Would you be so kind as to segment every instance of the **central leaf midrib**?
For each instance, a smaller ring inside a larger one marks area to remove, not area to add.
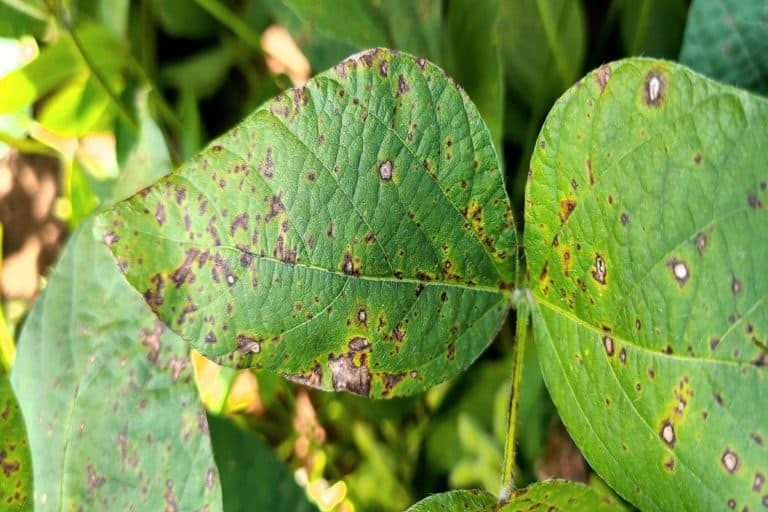
[[[614,332],[607,332],[598,327],[593,325],[556,305],[543,299],[537,292],[534,292],[535,302],[542,306],[547,308],[556,313],[580,326],[585,328],[601,336],[610,336],[614,341],[622,343],[638,351],[649,353],[655,356],[691,363],[704,363],[718,365],[726,365],[740,367],[750,367],[749,363],[728,360],[704,358],[699,356],[690,356],[682,354],[669,354],[640,345],[636,342],[622,337]]]
[[[465,283],[442,280],[421,280],[409,277],[397,278],[393,276],[349,275],[338,270],[301,262],[287,263],[279,259],[270,256],[262,255],[227,245],[203,245],[188,241],[175,239],[165,236],[160,236],[156,233],[142,230],[133,230],[137,233],[156,239],[193,247],[205,251],[213,248],[227,250],[240,254],[246,254],[256,259],[267,261],[285,267],[293,268],[297,267],[338,276],[347,279],[356,279],[364,281],[395,283],[401,283],[426,286],[438,286],[487,293],[492,293],[506,296],[510,296],[514,291],[486,285],[469,285]]]

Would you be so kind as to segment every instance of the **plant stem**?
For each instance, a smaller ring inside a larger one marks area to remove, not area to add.
[[[516,308],[516,329],[515,342],[513,350],[514,355],[512,379],[508,410],[507,431],[505,443],[502,482],[499,497],[500,501],[508,499],[512,492],[516,488],[515,479],[516,465],[515,467],[517,422],[520,402],[520,393],[528,323],[530,311],[530,305],[526,290],[517,289],[513,301]]]

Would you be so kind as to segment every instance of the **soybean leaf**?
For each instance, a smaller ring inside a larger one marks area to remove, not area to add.
[[[763,278],[768,269],[766,141],[768,134],[768,101],[713,82],[677,64],[645,59],[627,59],[595,70],[567,92],[552,109],[537,141],[527,188],[525,247],[535,301],[534,332],[545,380],[564,423],[594,469],[624,497],[643,510],[747,508],[758,509],[768,498],[767,408],[754,405],[766,388],[768,344],[768,281]]]
[[[491,133],[496,147],[501,149],[502,121],[504,109],[503,100],[503,86],[499,37],[497,28],[499,9],[498,0],[452,0],[445,24],[443,47],[445,49],[443,61],[446,69],[466,90],[475,103]]]
[[[580,484],[559,480],[552,480],[534,484],[528,487],[514,491],[509,498],[498,503],[496,497],[489,493],[476,490],[457,490],[430,496],[409,508],[407,512],[451,512],[457,510],[471,510],[477,512],[521,512],[541,508],[542,510],[575,512],[610,511],[624,510],[623,506],[610,496],[604,495],[593,489]]]
[[[140,291],[160,318],[203,354],[225,365],[271,369],[293,380],[324,389],[345,390],[372,397],[387,397],[420,391],[464,370],[487,346],[503,320],[516,273],[514,224],[495,150],[477,110],[463,91],[435,65],[410,55],[377,48],[348,59],[302,86],[277,96],[187,164],[102,217],[99,228],[132,285]]]
[[[624,3],[622,7],[621,20],[621,35],[624,49],[627,54],[634,55],[650,56],[660,58],[675,58],[679,52],[686,20],[687,6],[685,0],[632,0]]]
[[[580,1],[564,0],[523,0],[501,2],[499,27],[502,31],[501,44],[507,86],[532,107],[535,113],[543,112],[560,93],[572,84],[579,74],[585,53],[586,37],[584,14]]]
[[[314,23],[319,30],[327,35],[363,48],[380,45],[387,45],[391,42],[387,28],[386,19],[381,11],[375,8],[373,2],[354,0],[338,0],[333,9],[326,4],[309,0],[282,0],[299,18],[305,21]],[[393,0],[397,3],[401,0]],[[343,16],[338,15],[343,12]]]
[[[17,511],[26,510],[32,510],[31,494],[32,490],[32,468],[27,440],[25,425],[17,400],[10,383],[4,365],[0,364],[0,468],[2,472],[0,476],[0,500],[5,510]]]
[[[680,58],[681,62],[713,78],[763,94],[768,94],[768,3],[764,0],[694,0],[690,8]]]
[[[213,510],[221,510],[221,492],[211,450],[205,413],[197,398],[187,345],[154,317],[142,298],[122,279],[107,248],[92,237],[92,219],[73,234],[49,282],[31,311],[22,332],[13,369],[12,382],[27,423],[29,443],[32,455],[36,510],[119,509],[151,510],[164,509],[196,509],[208,505]]]
[[[216,463],[220,473],[224,510],[231,512],[235,511],[268,510],[292,512],[310,512],[318,509],[308,501],[304,491],[296,482],[288,466],[276,458],[269,446],[258,437],[237,427],[229,420],[213,416],[208,416],[212,442]]]
[[[397,48],[431,60],[442,66],[460,83],[477,106],[492,134],[493,140],[497,147],[501,147],[503,100],[502,74],[497,23],[499,9],[497,0],[483,0],[479,2],[456,0],[449,3],[444,20],[442,12],[443,2],[439,0],[391,0],[379,3],[370,0],[352,2],[356,7],[349,12],[349,16],[339,17],[334,9],[328,9],[326,5],[310,0],[286,0],[286,4],[302,19],[321,29],[324,33],[362,49],[379,45],[392,45]],[[364,20],[353,30],[348,29],[354,24],[349,20]]]

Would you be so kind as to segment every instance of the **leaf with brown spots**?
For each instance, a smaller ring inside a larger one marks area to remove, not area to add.
[[[32,497],[32,469],[25,425],[17,400],[6,373],[4,366],[0,363],[0,471],[0,500],[3,510],[14,511],[22,511],[33,510]]]
[[[466,369],[491,341],[506,314],[517,273],[515,228],[499,161],[486,126],[468,96],[435,65],[402,52],[374,49],[351,57],[297,89],[280,94],[171,175],[99,217],[99,236],[109,244],[127,278],[164,323],[206,356],[228,366],[263,368],[322,389],[342,390],[372,397],[391,397],[421,391]],[[313,181],[303,179],[310,168],[316,173]],[[162,223],[156,216],[162,204]]]
[[[71,237],[57,265],[23,326],[11,379],[25,417],[33,465],[35,510],[165,510],[174,503],[178,510],[221,510],[221,491],[216,473],[207,475],[214,466],[204,409],[200,405],[193,377],[188,345],[159,321],[139,294],[127,284],[120,274],[108,249],[92,235],[93,221],[87,221]],[[174,287],[169,280],[164,287]]]
[[[764,495],[750,491],[756,473],[768,474],[768,452],[750,436],[768,434],[768,408],[759,403],[768,383],[768,258],[768,210],[751,207],[759,201],[768,205],[768,195],[761,185],[768,167],[768,100],[710,81],[677,64],[646,59],[630,59],[604,65],[571,89],[556,103],[542,128],[531,163],[532,176],[527,185],[525,249],[531,276],[546,272],[546,281],[533,280],[535,337],[546,382],[565,425],[593,468],[625,498],[644,510],[723,510],[731,499],[741,508],[759,510]],[[561,205],[569,199],[579,205],[564,219]],[[558,250],[571,247],[567,267]]]
[[[550,480],[543,482],[535,483],[525,488],[513,491],[511,496],[501,500],[486,491],[472,490],[458,490],[432,495],[409,508],[407,512],[448,512],[461,511],[486,512],[522,512],[536,510],[555,512],[621,512],[627,509],[612,497],[602,493],[596,488],[562,480]]]

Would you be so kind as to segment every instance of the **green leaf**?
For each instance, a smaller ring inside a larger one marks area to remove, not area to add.
[[[661,58],[675,58],[679,53],[687,12],[687,6],[684,0],[635,0],[624,2],[622,6],[621,19],[621,33],[623,45],[626,53],[630,55],[640,55]]]
[[[31,35],[37,37],[42,37],[44,33],[47,23],[45,13],[45,7],[41,2],[25,0],[0,0],[0,37],[7,38],[18,38],[27,35]]]
[[[162,132],[152,117],[149,111],[148,100],[149,90],[144,88],[134,92],[134,102],[139,122],[139,133],[137,134],[118,122],[115,129],[117,158],[120,169],[120,175],[111,190],[111,197],[104,201],[108,203],[124,199],[138,190],[148,186],[169,172],[172,168],[169,152]]]
[[[62,37],[55,44],[44,49],[37,58],[20,68],[0,78],[0,90],[13,92],[13,94],[0,95],[0,113],[13,113],[29,105],[65,81],[88,69],[71,37]],[[116,75],[125,64],[125,50],[120,42],[105,28],[97,25],[88,25],[77,31],[82,43],[95,67],[105,76]]]
[[[490,493],[478,490],[456,490],[429,496],[410,507],[406,512],[452,512],[458,510],[466,510],[476,512],[489,512],[493,511],[496,504],[496,497]]]
[[[0,363],[0,467],[3,471],[0,475],[0,500],[5,510],[13,511],[32,510],[31,498],[32,488],[32,469],[24,421],[4,366]]]
[[[212,96],[225,80],[230,69],[236,58],[236,50],[232,44],[223,43],[215,47],[212,47],[179,61],[163,66],[160,76],[163,82],[180,90],[192,92],[198,99],[206,99]]]
[[[496,497],[489,493],[476,490],[457,490],[430,496],[409,508],[407,512],[452,512],[458,510],[470,510],[474,512],[521,512],[536,509],[573,512],[612,511],[624,510],[623,506],[610,497],[602,494],[592,488],[576,483],[559,480],[551,480],[534,484],[528,487],[514,491],[508,499],[498,503]]]
[[[11,379],[25,417],[30,419],[27,426],[34,473],[36,510],[121,510],[198,509],[207,504],[214,510],[220,510],[220,488],[211,450],[205,413],[197,398],[187,345],[154,317],[142,298],[122,279],[107,248],[91,236],[92,222],[87,220],[72,236],[48,284],[31,311],[21,335]]]
[[[537,111],[544,111],[559,94],[572,84],[580,72],[585,53],[586,41],[585,19],[581,2],[569,0],[521,0],[521,1],[501,1],[499,27],[502,32],[500,40],[507,86]]]
[[[277,459],[268,445],[260,437],[236,427],[230,420],[208,415],[208,421],[216,463],[220,473],[224,509],[228,512],[243,511],[273,511],[310,512],[318,509],[308,501],[304,491],[296,482],[289,468],[281,461]]]
[[[348,0],[336,0],[333,8],[329,8],[328,4],[311,0],[282,0],[302,20],[316,24],[316,28],[327,35],[347,42],[363,48],[390,44],[386,19],[382,12],[375,8],[372,1]]]
[[[768,136],[768,101],[716,83],[673,63],[644,59],[630,59],[602,66],[570,89],[552,109],[536,143],[526,195],[525,248],[535,301],[534,332],[544,376],[561,417],[592,467],[620,494],[643,510],[758,508],[768,499],[768,486],[763,485],[768,469],[768,409],[754,404],[765,391],[768,329],[768,281],[762,277],[768,270],[768,188],[766,140]]]
[[[187,0],[151,0],[150,4],[155,12],[160,25],[165,32],[171,36],[179,38],[196,39],[204,39],[215,34],[217,25],[215,21],[207,12],[194,2]]]
[[[695,0],[690,8],[680,58],[681,62],[713,78],[763,94],[768,94],[768,3],[762,0]]]
[[[476,105],[493,136],[493,141],[497,148],[501,148],[503,108],[503,87],[499,38],[497,27],[499,9],[497,0],[452,0],[445,24],[443,45],[445,49],[443,61],[446,69],[465,89]]]
[[[378,49],[356,55],[298,88],[277,96],[174,173],[101,217],[101,231],[132,285],[140,291],[160,318],[203,354],[223,364],[271,369],[299,382],[326,389],[345,390],[372,397],[387,397],[420,391],[464,370],[488,345],[505,316],[516,273],[514,224],[497,157],[487,130],[471,100],[437,66],[407,54]]]

